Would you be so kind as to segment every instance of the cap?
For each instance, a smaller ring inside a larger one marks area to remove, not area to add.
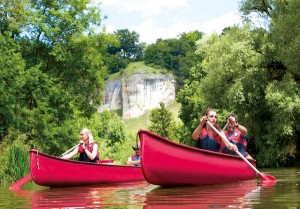
[[[135,142],[132,147],[133,150],[140,149],[140,143],[139,142]]]

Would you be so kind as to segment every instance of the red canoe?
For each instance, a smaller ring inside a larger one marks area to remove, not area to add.
[[[139,137],[141,141],[141,165],[144,176],[147,181],[152,184],[163,186],[197,185],[214,184],[247,180],[256,178],[256,172],[246,163],[239,157],[215,152],[200,149],[177,143],[159,136],[151,132],[144,130],[139,130]],[[256,166],[254,160],[249,160],[252,165]]]
[[[141,181],[145,181],[140,167],[129,166],[123,165],[118,165],[108,164],[104,160],[103,163],[93,163],[70,160],[61,159],[57,157],[48,155],[37,151],[38,150],[30,150],[30,171],[32,179],[35,183],[42,186],[57,187],[87,185],[105,184],[124,183]]]

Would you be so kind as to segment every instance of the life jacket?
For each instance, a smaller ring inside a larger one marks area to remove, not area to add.
[[[247,148],[247,144],[246,137],[242,136],[240,131],[236,130],[233,132],[235,133],[229,134],[228,131],[224,131],[227,138],[232,143],[236,145],[240,153],[244,156],[246,156],[247,152],[246,153]],[[222,152],[227,154],[236,155],[236,156],[238,155],[235,151],[231,150],[226,147],[225,146]]]
[[[98,162],[99,160],[99,152],[97,152],[96,157],[92,160],[88,157],[84,150],[82,146],[79,146],[78,149],[79,154],[80,152],[79,161],[90,162]],[[88,151],[92,153],[93,151],[93,147],[95,143],[96,145],[96,142],[93,142],[89,144],[86,148]]]
[[[218,152],[220,151],[221,145],[222,143],[221,138],[219,135],[215,135],[213,131],[214,130],[207,131],[206,127],[205,126],[203,129],[202,127],[201,136],[200,134],[199,139],[197,142],[197,147],[203,149]]]
[[[140,160],[140,156],[138,155],[133,155],[135,156],[131,156],[132,161],[135,161]],[[142,166],[140,164],[136,164],[133,166]]]

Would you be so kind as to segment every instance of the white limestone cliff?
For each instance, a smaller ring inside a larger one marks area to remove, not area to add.
[[[98,108],[98,111],[109,110],[122,109],[122,118],[126,120],[127,119],[135,118],[140,116],[146,111],[155,108],[159,107],[159,103],[163,102],[167,105],[175,102],[175,88],[176,84],[173,75],[150,75],[134,74],[126,79],[120,80],[112,80],[107,82],[105,86],[105,92],[102,106]]]

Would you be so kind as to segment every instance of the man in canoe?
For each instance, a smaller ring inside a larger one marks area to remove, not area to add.
[[[137,166],[141,166],[140,161],[140,147],[139,143],[135,143],[134,147],[133,145],[132,147],[135,152],[135,155],[132,156],[128,158],[127,165]]]
[[[221,130],[218,123],[217,115],[216,111],[210,108],[206,109],[208,110],[205,110],[202,116],[199,121],[199,124],[192,134],[192,138],[197,141],[197,146],[198,148],[212,151],[219,152],[222,150],[225,145],[227,146],[229,150],[237,150],[237,146],[231,143],[230,144],[223,142],[221,137],[208,125],[205,123],[208,121],[222,134],[224,135],[224,131]]]
[[[79,153],[79,161],[92,162],[98,162],[99,158],[98,146],[96,143],[90,130],[86,128],[83,128],[80,132],[80,139],[81,139],[78,145],[73,151],[68,154],[62,156],[61,158],[64,159],[69,159],[73,157]]]
[[[230,114],[226,117],[227,125],[227,131],[224,131],[224,132],[226,136],[229,141],[237,146],[238,150],[243,156],[247,156],[248,155],[246,151],[247,149],[247,128],[242,125],[238,123],[238,116],[235,114]],[[228,154],[237,155],[237,153],[225,147],[222,152]]]

